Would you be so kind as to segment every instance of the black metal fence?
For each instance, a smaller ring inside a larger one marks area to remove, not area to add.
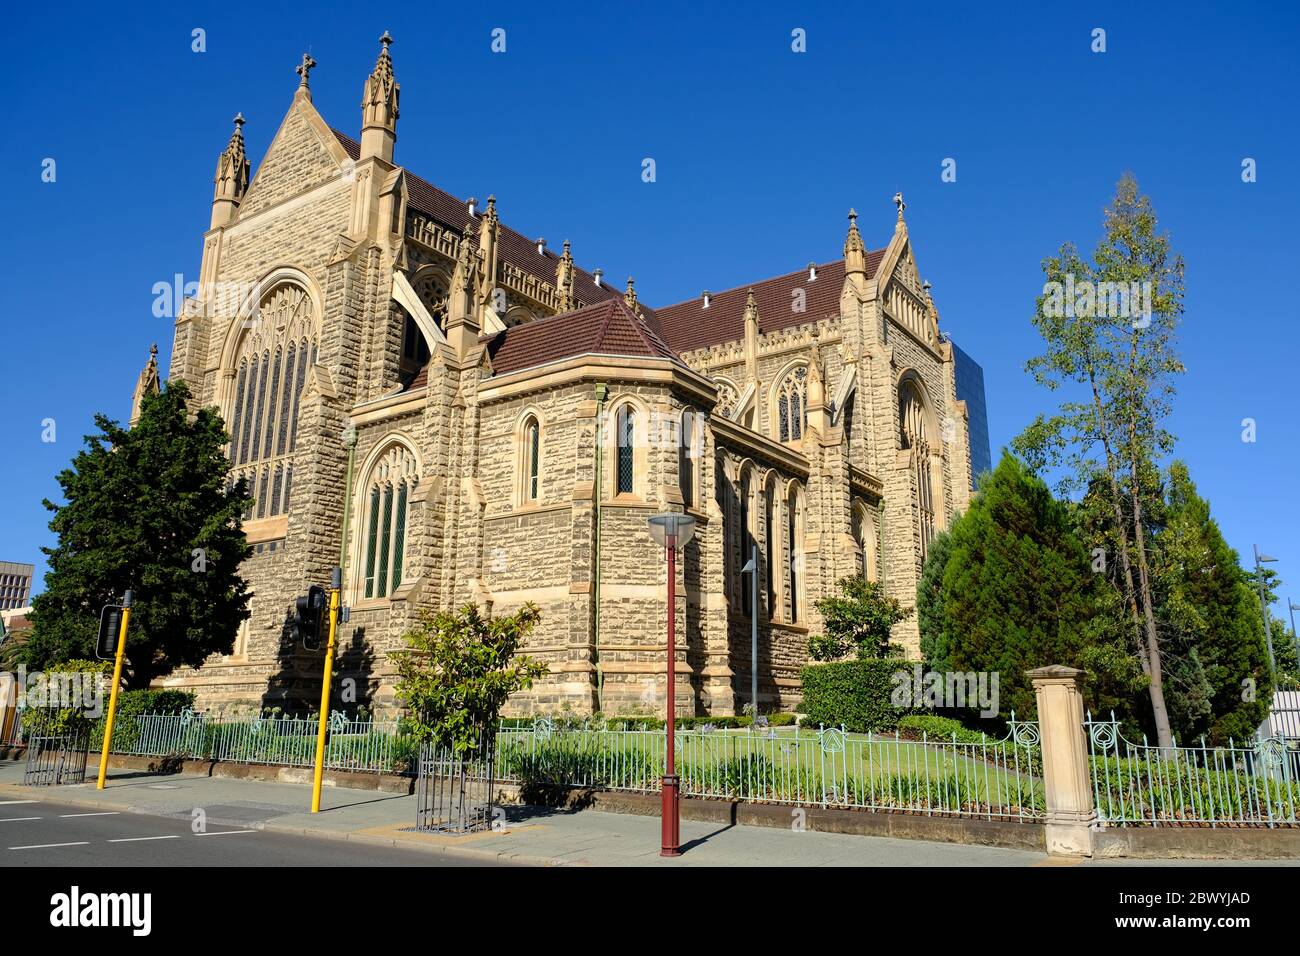
[[[495,735],[487,735],[486,742],[474,750],[461,753],[427,744],[420,751],[417,780],[417,830],[461,834],[488,830],[492,828],[495,802]]]
[[[22,784],[29,786],[45,786],[84,783],[88,757],[90,732],[88,727],[77,731],[55,735],[33,735],[27,738],[27,760]]]

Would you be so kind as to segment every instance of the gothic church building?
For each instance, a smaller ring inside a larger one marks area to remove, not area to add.
[[[549,665],[549,675],[510,702],[511,712],[661,713],[666,699],[666,561],[646,530],[649,515],[689,512],[698,530],[677,564],[677,712],[735,714],[751,701],[750,621],[759,623],[758,704],[764,712],[796,705],[809,636],[820,627],[814,604],[843,577],[863,572],[911,607],[929,540],[969,503],[971,471],[966,408],[955,392],[953,347],[943,334],[928,284],[919,279],[901,198],[884,248],[867,249],[852,211],[840,258],[658,308],[578,265],[567,241],[559,252],[504,225],[496,201],[458,200],[394,162],[400,96],[385,33],[375,69],[364,83],[360,140],[331,127],[312,104],[306,56],[297,93],[253,178],[238,118],[219,163],[197,294],[176,321],[170,372],[227,422],[232,470],[249,481],[254,500],[243,526],[255,551],[242,570],[254,590],[250,614],[230,652],[164,683],[194,689],[208,711],[310,710],[319,696],[320,657],[292,645],[287,624],[295,597],[341,564],[349,621],[341,626],[339,670],[377,712],[395,708],[391,652],[422,612],[471,604],[505,613],[531,600],[542,616],[525,650]],[[915,618],[897,625],[895,640],[917,654]],[[743,569],[756,545],[758,596]],[[152,359],[136,396],[158,385]]]

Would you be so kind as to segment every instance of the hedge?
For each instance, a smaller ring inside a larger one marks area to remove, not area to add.
[[[664,718],[639,715],[623,716],[611,716],[603,718],[597,717],[588,722],[579,719],[560,717],[554,719],[556,730],[604,727],[613,730],[664,730],[665,722]],[[752,724],[752,717],[746,716],[685,716],[675,718],[675,728],[683,730],[697,730],[707,726],[717,729],[747,728]],[[500,727],[508,729],[530,729],[543,715],[538,716],[501,718]],[[769,727],[793,726],[797,720],[794,713],[780,712],[761,716]]]
[[[957,743],[968,744],[996,743],[1000,738],[987,736],[979,730],[971,729],[954,719],[930,714],[913,714],[902,717],[899,721],[898,727],[902,735],[910,739],[920,739],[923,734],[930,740],[951,741],[955,738]]]
[[[813,664],[802,668],[804,726],[844,726],[849,732],[866,732],[893,729],[909,709],[893,707],[890,699],[893,688],[892,676],[900,670],[911,670],[911,663],[901,658],[884,658]]]
[[[140,689],[125,691],[119,694],[117,712],[119,716],[147,714],[178,714],[187,709],[193,709],[196,697],[193,691]]]

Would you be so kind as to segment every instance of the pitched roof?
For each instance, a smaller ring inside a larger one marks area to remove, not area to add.
[[[744,338],[744,311],[750,287],[754,290],[759,311],[759,332],[767,333],[837,315],[844,276],[842,258],[817,266],[817,279],[809,281],[807,268],[711,295],[709,308],[705,310],[700,297],[655,310],[640,305],[640,317],[624,304],[621,292],[606,284],[597,285],[591,274],[575,266],[575,296],[589,305],[572,311],[515,326],[496,336],[491,345],[495,370],[500,374],[584,354],[665,357],[680,361],[680,353]],[[472,222],[466,203],[407,170],[408,206],[461,234]],[[539,255],[534,241],[502,224],[497,238],[501,259],[553,286],[559,256],[548,249]],[[360,157],[360,143],[336,129],[331,132],[354,161]],[[886,250],[868,251],[866,261],[868,273],[874,275]],[[426,365],[407,388],[418,388],[428,380]],[[803,311],[792,309],[796,288],[804,290]]]
[[[409,206],[462,234],[471,221],[466,202],[456,198],[414,174],[408,169],[406,173]],[[501,259],[554,286],[559,255],[548,249],[538,255],[536,242],[509,228],[502,223],[498,235],[498,248]],[[621,297],[621,293],[606,285],[597,285],[591,274],[575,266],[574,293],[581,302],[591,303]],[[339,130],[332,130],[339,143],[354,161],[360,157],[360,144]]]
[[[837,315],[844,277],[844,261],[840,259],[816,266],[816,280],[809,280],[808,268],[711,295],[709,307],[704,309],[702,296],[654,310],[664,337],[675,350],[684,352],[724,342],[740,340],[744,335],[744,315],[750,287],[754,290],[759,314],[759,331],[767,333]],[[866,259],[868,273],[874,275],[884,255],[884,249],[868,252]],[[795,289],[804,291],[803,311],[794,311]]]
[[[668,358],[682,365],[680,357],[660,336],[652,319],[639,316],[619,297],[575,310],[513,326],[495,336],[490,346],[494,371],[500,375],[582,355],[598,355],[645,358]]]

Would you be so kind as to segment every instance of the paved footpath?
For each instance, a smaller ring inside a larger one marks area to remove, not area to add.
[[[0,865],[15,865],[18,847],[86,841],[92,846],[137,836],[138,824],[129,814],[171,819],[174,833],[192,832],[196,811],[201,811],[206,829],[287,834],[387,848],[416,849],[445,858],[442,862],[620,866],[983,866],[1076,865],[1076,861],[1061,860],[1030,851],[682,820],[683,857],[671,861],[659,857],[659,817],[508,806],[502,830],[460,837],[415,833],[415,796],[329,787],[322,789],[322,812],[310,814],[310,786],[183,774],[161,775],[129,770],[110,771],[106,790],[97,791],[92,780],[85,785],[38,788],[21,787],[22,762],[4,761],[0,763]],[[315,865],[360,863],[361,846],[355,846],[331,860],[311,857]],[[125,862],[81,846],[74,864]],[[239,863],[238,836],[225,840],[224,863]],[[18,838],[18,828],[29,825],[43,826],[39,841]],[[72,829],[94,826],[94,840]],[[205,858],[181,856],[176,862],[206,863]],[[70,815],[79,813],[103,813],[96,817]]]

